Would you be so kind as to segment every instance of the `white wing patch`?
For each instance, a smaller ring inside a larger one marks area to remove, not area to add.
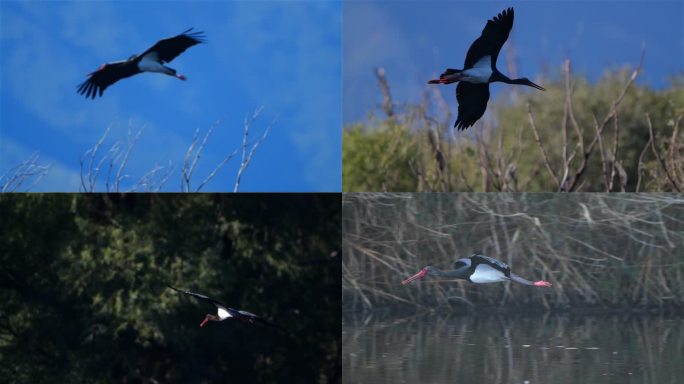
[[[474,273],[470,276],[470,280],[474,283],[493,283],[505,281],[510,280],[502,272],[486,264],[479,264],[475,269]]]
[[[218,315],[220,319],[224,319],[232,317],[232,316],[226,309],[219,307],[218,310]]]
[[[473,68],[486,68],[490,70],[491,70],[491,56],[483,56],[481,59],[476,62],[473,66]]]
[[[138,68],[142,71],[151,72],[158,72],[173,75],[173,72],[163,65],[158,62],[158,56],[156,52],[151,52],[142,57],[138,64]]]
[[[472,83],[488,83],[490,78],[492,74],[491,61],[491,56],[484,56],[474,64],[472,68],[467,69],[461,72],[462,77],[461,81],[464,81]]]

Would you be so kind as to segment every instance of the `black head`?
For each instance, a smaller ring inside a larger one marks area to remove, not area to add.
[[[526,85],[537,89],[543,91],[546,89],[534,83],[528,79],[526,78],[519,78],[521,79],[517,79],[513,80],[513,83],[518,84]]]

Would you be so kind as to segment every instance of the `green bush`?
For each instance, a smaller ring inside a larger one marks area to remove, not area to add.
[[[674,78],[668,88],[657,91],[633,81],[638,72],[625,69],[607,72],[596,84],[591,84],[583,78],[571,76],[568,69],[556,80],[544,82],[547,92],[528,92],[516,87],[508,87],[504,96],[490,101],[487,114],[466,132],[450,132],[454,117],[447,113],[437,113],[439,103],[430,100],[420,105],[410,105],[384,118],[373,117],[364,122],[346,125],[343,135],[343,191],[663,191],[681,191],[684,185],[684,91],[682,76]],[[654,151],[650,144],[649,118],[655,139]],[[540,144],[535,138],[532,122],[539,133]],[[564,131],[567,136],[567,151],[563,151]],[[543,157],[541,147],[547,153],[548,165]],[[449,98],[450,108],[455,109],[454,101]]]

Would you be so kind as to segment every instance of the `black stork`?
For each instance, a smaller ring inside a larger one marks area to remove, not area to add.
[[[513,281],[527,285],[541,287],[550,287],[551,283],[544,281],[529,281],[512,272],[507,264],[497,259],[479,254],[474,254],[468,258],[464,258],[457,260],[454,264],[454,270],[445,271],[429,266],[422,268],[419,272],[412,276],[403,280],[401,284],[405,285],[429,275],[453,278],[466,280],[472,283],[492,283],[509,281]]]
[[[202,327],[209,321],[223,321],[229,319],[233,319],[252,324],[259,323],[263,325],[273,327],[279,329],[280,331],[287,332],[286,329],[263,318],[252,313],[231,308],[207,296],[189,291],[179,289],[169,285],[166,286],[175,291],[198,298],[199,299],[212,304],[217,308],[217,315],[207,314],[199,326]]]
[[[191,46],[205,42],[203,32],[191,32],[193,27],[176,36],[160,40],[140,55],[132,55],[128,59],[104,64],[97,70],[89,74],[89,78],[78,86],[78,93],[94,99],[98,93],[101,97],[105,89],[119,80],[144,72],[159,72],[182,80],[186,80],[185,76],[178,74],[176,70],[164,65],[178,56]]]
[[[502,47],[508,37],[513,24],[514,16],[514,8],[509,8],[488,21],[480,37],[473,42],[467,53],[463,69],[446,69],[438,79],[428,81],[429,84],[448,84],[460,81],[456,89],[456,97],[459,105],[457,119],[454,125],[459,131],[464,130],[471,126],[482,117],[486,109],[489,96],[489,83],[497,82],[526,85],[544,91],[545,89],[526,78],[511,79],[499,72],[496,66],[497,58]]]

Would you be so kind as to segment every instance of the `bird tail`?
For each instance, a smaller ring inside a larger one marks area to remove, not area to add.
[[[258,317],[253,320],[257,320],[259,322],[263,325],[268,327],[272,327],[278,330],[279,331],[289,335],[291,335],[291,332],[287,329],[277,324],[263,318]]]
[[[171,289],[175,291],[183,293],[183,291],[168,284],[166,286]]]
[[[267,321],[266,325],[271,327],[275,328],[280,331],[287,334],[291,334],[291,332],[287,329],[274,323],[268,322]]]
[[[441,74],[439,79],[428,80],[428,84],[448,84],[456,82],[461,79],[460,74],[463,70],[447,68],[445,72]]]

